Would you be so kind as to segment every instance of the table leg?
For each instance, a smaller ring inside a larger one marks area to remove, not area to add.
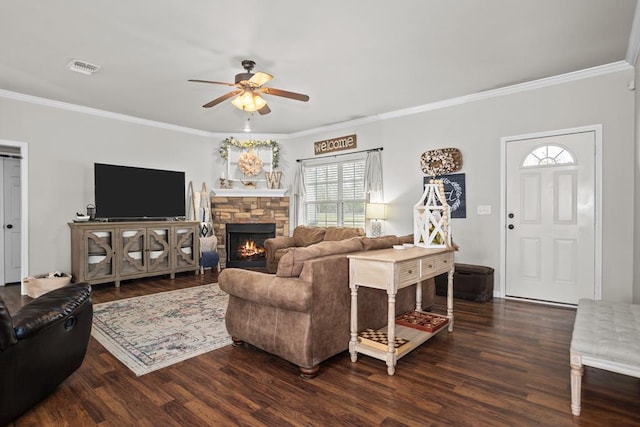
[[[395,315],[396,293],[388,293],[388,313],[387,336],[389,342],[388,347],[386,362],[388,369],[388,375],[394,375],[396,362],[395,345]]]
[[[422,292],[423,290],[422,285],[422,281],[418,281],[416,285],[416,311],[422,311]]]
[[[573,415],[579,416],[581,411],[581,381],[583,373],[582,359],[580,355],[570,353],[570,364],[571,368],[570,372],[571,394],[571,410]]]
[[[358,315],[357,304],[357,299],[358,285],[351,285],[351,307],[350,336],[349,349],[351,356],[351,361],[356,363],[357,359],[357,353],[356,349],[357,339],[357,319]]]

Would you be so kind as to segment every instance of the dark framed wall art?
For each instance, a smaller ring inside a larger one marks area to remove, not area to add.
[[[457,174],[440,175],[435,177],[435,179],[442,179],[444,184],[444,190],[450,209],[451,218],[466,218],[466,201],[465,197],[466,193],[465,182],[465,173],[459,173]],[[425,176],[423,179],[423,190],[425,184],[428,184],[431,177]]]

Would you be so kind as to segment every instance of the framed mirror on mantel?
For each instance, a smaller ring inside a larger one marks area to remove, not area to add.
[[[274,149],[273,145],[265,144],[257,144],[250,146],[239,146],[229,143],[225,147],[225,151],[224,156],[226,160],[225,170],[221,174],[220,179],[221,187],[228,188],[236,188],[243,187],[247,189],[267,188],[268,180],[268,176],[273,173],[274,166]]]

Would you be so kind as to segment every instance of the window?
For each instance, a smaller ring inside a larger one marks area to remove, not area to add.
[[[563,164],[571,164],[575,163],[574,156],[566,149],[560,146],[546,145],[537,148],[530,152],[526,157],[522,165],[524,167],[551,166]]]
[[[365,227],[365,205],[366,201],[364,184],[365,176],[365,158],[337,162],[309,165],[305,165],[304,170],[305,194],[304,213],[306,224],[316,226],[328,226]]]

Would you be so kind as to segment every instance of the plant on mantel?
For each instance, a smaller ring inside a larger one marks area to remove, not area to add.
[[[242,149],[247,149],[259,147],[271,147],[272,151],[272,165],[273,169],[277,168],[279,163],[279,144],[274,140],[266,140],[262,141],[258,140],[248,140],[240,141],[232,137],[227,137],[222,143],[219,152],[223,159],[227,159],[228,157],[230,146]]]

